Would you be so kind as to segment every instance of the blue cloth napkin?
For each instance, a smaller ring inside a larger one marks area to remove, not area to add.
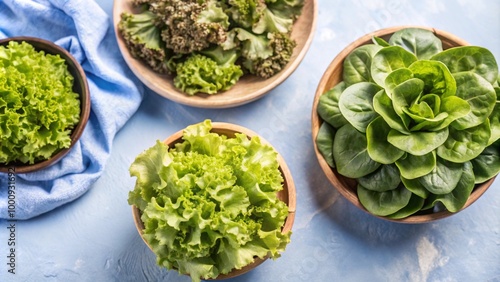
[[[19,36],[33,36],[49,40],[68,50],[82,66],[86,73],[90,90],[92,110],[88,124],[76,146],[58,163],[41,171],[16,175],[15,184],[15,219],[28,219],[46,212],[76,199],[87,191],[102,173],[111,150],[113,138],[117,132],[136,111],[143,97],[143,87],[129,70],[120,54],[115,38],[111,20],[95,1],[89,0],[1,0],[0,4],[0,38]],[[0,172],[0,218],[8,219],[8,188],[7,174]]]

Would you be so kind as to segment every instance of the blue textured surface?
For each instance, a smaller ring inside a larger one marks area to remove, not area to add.
[[[297,214],[291,242],[281,258],[275,261],[269,260],[249,273],[228,281],[489,281],[500,281],[500,179],[496,180],[491,188],[472,206],[454,216],[430,224],[404,225],[380,220],[361,211],[339,195],[327,180],[317,163],[312,144],[310,118],[313,98],[318,82],[330,62],[345,46],[364,34],[385,27],[408,24],[430,26],[453,33],[472,44],[488,48],[500,60],[500,1],[484,0],[425,1],[373,0],[319,0],[319,16],[315,38],[303,62],[289,79],[263,98],[245,106],[221,110],[203,110],[180,105],[167,100],[153,93],[148,93],[138,112],[118,134],[113,145],[112,154],[103,175],[83,197],[47,214],[25,222],[17,222],[16,237],[17,275],[7,273],[7,222],[0,220],[0,281],[191,281],[188,277],[180,276],[174,271],[167,271],[156,266],[154,256],[141,240],[135,228],[127,201],[127,193],[133,186],[135,180],[129,177],[128,168],[136,155],[148,147],[190,124],[209,119],[240,124],[261,134],[285,157],[295,181],[297,192]],[[111,15],[112,0],[98,0],[99,4]]]

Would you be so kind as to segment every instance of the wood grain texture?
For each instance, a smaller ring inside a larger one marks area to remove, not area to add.
[[[354,41],[339,53],[330,64],[319,82],[314,98],[311,119],[313,140],[316,140],[319,129],[323,121],[317,112],[317,108],[320,96],[327,91],[342,81],[343,63],[346,56],[359,46],[372,43],[371,39],[374,35],[388,40],[394,32],[403,28],[413,27],[422,28],[432,31],[443,43],[443,49],[448,49],[452,47],[470,45],[467,42],[445,31],[427,27],[417,26],[397,26],[376,31],[365,35]],[[357,184],[356,180],[341,175],[334,169],[329,166],[320,153],[315,141],[313,142],[316,156],[320,165],[326,176],[331,183],[338,191],[342,195],[353,204],[357,207],[369,213],[362,205],[358,199],[356,191]],[[392,219],[385,217],[379,217],[386,220],[404,223],[425,223],[451,216],[451,215],[456,214],[448,211],[443,211],[434,213],[414,215],[401,219]],[[493,182],[495,178],[476,186],[464,206],[461,210],[465,209],[477,200],[490,186]]]
[[[292,230],[292,227],[295,219],[296,203],[296,192],[294,182],[290,171],[283,157],[278,153],[277,159],[278,161],[280,171],[284,180],[283,185],[283,190],[279,191],[277,195],[279,199],[287,204],[288,208],[288,215],[282,228],[282,232],[285,233]],[[250,138],[258,135],[258,134],[249,129],[235,124],[220,122],[213,122],[211,132],[217,133],[221,135],[225,135],[230,138],[234,138],[236,133],[242,133],[246,135]],[[215,280],[227,279],[241,275],[253,269],[264,262],[267,258],[267,257],[263,259],[257,258],[251,263],[240,269],[234,270],[227,274],[219,275]],[[143,231],[145,227],[141,219],[141,214],[139,210],[136,206],[132,206],[132,213],[135,225],[141,237],[146,245],[151,249],[151,248],[143,237]],[[168,145],[171,149],[176,143],[182,142],[183,130],[180,130],[164,140],[164,144]],[[272,145],[262,137],[259,136],[261,143],[272,147]]]
[[[30,43],[37,51],[43,51],[47,54],[58,55],[65,60],[69,71],[74,78],[73,92],[79,94],[80,102],[80,118],[79,122],[73,130],[71,136],[71,144],[69,148],[62,149],[50,158],[50,159],[32,164],[12,163],[7,165],[0,163],[0,172],[8,172],[9,168],[14,168],[16,173],[25,173],[37,171],[52,165],[56,163],[68,153],[81,136],[89,119],[91,107],[90,94],[85,72],[81,66],[69,52],[52,42],[40,38],[24,36],[17,37],[13,37],[0,40],[0,46],[5,46],[11,41]]]
[[[121,52],[126,62],[135,75],[148,87],[158,94],[166,98],[181,104],[202,108],[227,108],[242,105],[256,100],[262,97],[281,83],[292,74],[299,65],[306,54],[312,41],[316,27],[317,11],[317,0],[306,0],[301,15],[294,24],[291,37],[296,40],[297,45],[287,66],[280,72],[274,76],[268,79],[264,79],[251,75],[244,75],[231,89],[213,95],[201,94],[190,96],[175,88],[173,84],[173,77],[169,75],[162,75],[155,72],[138,59],[133,58],[127,49],[124,42],[117,29],[117,26],[120,20],[120,15],[124,12],[132,13],[137,12],[128,0],[115,0],[113,8],[113,22],[117,41]]]

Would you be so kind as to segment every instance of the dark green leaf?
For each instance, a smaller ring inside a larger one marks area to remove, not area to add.
[[[412,194],[408,204],[403,208],[396,212],[387,216],[388,218],[395,219],[400,219],[405,218],[415,213],[420,210],[423,206],[425,201],[426,200],[422,198],[415,194]]]
[[[450,193],[457,185],[461,178],[463,171],[464,164],[459,164],[440,159],[438,157],[437,161],[436,166],[432,172],[422,177],[418,178],[420,182],[428,191],[432,193],[441,195]]]
[[[367,143],[365,135],[356,130],[352,125],[348,124],[339,129],[336,134],[334,139],[333,152],[334,159],[338,173],[351,178],[358,178],[369,174],[377,169],[380,165],[380,164],[371,159],[367,151]]]
[[[357,48],[350,53],[344,60],[343,67],[343,80],[346,84],[348,86],[355,84],[359,82],[372,82],[373,80],[371,74],[371,67],[372,59],[374,55],[382,47],[372,44],[368,44]]]
[[[433,55],[437,54],[443,50],[441,40],[435,36],[433,32],[428,30],[417,28],[406,28],[398,31],[393,34],[389,40],[389,44],[393,45],[397,45],[402,47],[416,55],[418,59],[423,60],[431,58]]]
[[[489,117],[491,133],[491,135],[490,139],[488,143],[489,145],[500,139],[500,91],[500,87],[495,87],[495,91],[497,96],[497,100],[496,102],[493,110]]]
[[[413,194],[417,195],[422,198],[425,199],[430,195],[430,192],[422,185],[418,179],[407,179],[403,177],[401,177],[402,182],[407,189],[410,190]]]
[[[490,179],[496,175],[500,172],[500,140],[491,145],[486,148],[479,156],[475,158],[471,161],[475,177],[475,183],[482,183]]]
[[[474,127],[462,130],[458,130],[451,127],[449,129],[449,135],[444,144],[437,148],[437,153],[439,157],[452,162],[461,163],[471,160],[478,156],[487,146],[491,135],[489,122],[487,119],[484,123]]]
[[[358,130],[364,133],[369,123],[375,119],[378,115],[373,108],[373,98],[377,92],[381,90],[381,88],[375,84],[368,82],[361,82],[346,88],[340,97],[339,106],[340,111],[346,120]]]
[[[434,205],[438,202],[440,202],[445,206],[448,211],[453,212],[457,212],[464,206],[472,191],[475,185],[474,180],[474,173],[470,162],[463,163],[463,172],[455,188],[451,192],[447,194],[437,195],[434,194],[429,196],[428,201]]]
[[[496,94],[492,85],[480,76],[471,72],[463,72],[454,74],[455,79],[457,83],[457,90],[456,95],[469,103],[471,110],[467,115],[454,121],[451,125],[458,129],[464,129],[476,126],[483,123],[486,120],[493,110],[496,102]]]
[[[391,164],[392,165],[381,165],[377,170],[370,174],[363,177],[357,179],[358,183],[365,188],[372,191],[382,192],[395,189],[398,187],[401,182],[399,171],[395,165]]]
[[[448,49],[438,54],[434,55],[431,59],[443,62],[453,74],[463,72],[468,72],[470,71],[482,77],[492,84],[498,79],[498,66],[494,56],[489,50],[481,47],[471,46],[461,46]]]
[[[379,116],[368,125],[366,132],[367,144],[367,148],[369,156],[374,160],[380,163],[385,164],[391,164],[403,156],[404,151],[400,150],[388,142],[387,139],[389,133],[391,129],[387,123],[385,122],[383,118]]]
[[[345,88],[345,82],[341,82],[320,96],[317,108],[318,113],[322,119],[334,127],[339,128],[348,123],[348,122],[342,115],[339,108],[339,100],[341,95]]]
[[[405,207],[409,203],[412,193],[408,190],[402,185],[395,189],[383,192],[378,192],[369,190],[365,188],[358,184],[357,189],[357,194],[360,201],[363,206],[371,213],[375,215],[382,216],[386,216],[394,213],[400,210]]]
[[[320,127],[318,133],[316,137],[316,144],[319,151],[323,157],[330,167],[335,167],[333,156],[333,142],[335,133],[335,129],[327,123],[324,122]]]

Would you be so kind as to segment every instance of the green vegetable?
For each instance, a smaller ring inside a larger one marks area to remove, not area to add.
[[[392,164],[389,165],[382,165],[374,172],[365,176],[358,178],[358,183],[363,187],[367,189],[372,191],[383,192],[395,189],[401,184],[400,174],[397,168]]]
[[[177,74],[174,79],[174,85],[189,95],[193,95],[199,92],[210,94],[214,94],[221,90],[226,90],[233,86],[243,74],[240,66],[235,64],[237,57],[235,50],[229,51],[215,51],[192,55],[185,61],[177,64],[176,69]],[[218,46],[216,50],[222,50]]]
[[[420,156],[416,156],[408,153],[404,154],[402,157],[395,161],[395,165],[399,168],[402,178],[409,179],[413,179],[424,176],[431,172],[435,168],[436,164],[436,152],[432,151],[428,153]]]
[[[367,150],[370,158],[380,163],[385,164],[391,164],[402,157],[406,153],[402,150],[400,150],[390,143],[389,143],[387,139],[388,135],[391,130],[390,126],[384,121],[382,117],[378,116],[369,124],[366,130],[367,144]]]
[[[250,41],[243,41],[242,52],[246,55],[242,64],[249,72],[263,78],[270,78],[283,69],[290,60],[296,45],[295,41],[291,39],[289,35],[284,33],[275,32],[267,34],[267,39],[265,47],[267,49],[272,50],[272,53],[264,58],[261,55],[266,53],[255,51],[260,55],[258,56],[247,55],[252,54],[247,50],[246,43]],[[252,40],[256,37],[247,37],[248,40]],[[241,39],[240,35],[238,38]]]
[[[483,152],[477,157],[472,160],[471,161],[473,167],[473,171],[475,176],[475,183],[481,183],[486,181],[490,179],[496,175],[500,172],[500,141],[497,141],[483,150]]]
[[[31,45],[25,42],[19,43],[12,41],[6,46],[0,46],[0,163],[6,164],[19,162],[31,164],[48,159],[62,149],[71,146],[71,134],[73,129],[79,121],[80,111],[80,104],[79,95],[73,92],[73,77],[68,70],[65,60],[58,55],[46,54],[42,51],[38,51]]]
[[[389,46],[383,48],[376,52],[372,60],[371,68],[371,72],[372,78],[377,84],[383,87],[385,79],[391,72],[400,68],[406,68],[418,59],[415,56],[415,55],[398,46]]]
[[[193,281],[213,278],[244,266],[254,261],[255,257],[263,258],[267,256],[278,258],[290,240],[291,232],[282,233],[281,229],[288,214],[288,206],[277,198],[277,192],[283,189],[282,183],[283,179],[278,169],[277,154],[272,147],[262,144],[258,137],[249,138],[243,134],[237,134],[233,139],[211,132],[211,122],[207,120],[202,123],[189,126],[183,131],[183,141],[170,148],[158,141],[155,145],[139,155],[130,167],[131,175],[137,177],[135,189],[129,193],[129,204],[137,206],[142,213],[142,220],[145,226],[144,237],[157,256],[157,263],[169,269],[176,269],[181,273],[190,275]]]
[[[336,128],[339,128],[348,123],[341,113],[339,107],[339,100],[340,96],[345,89],[345,83],[341,82],[321,96],[317,108],[318,113],[322,119]]]
[[[189,95],[200,93],[214,94],[229,89],[239,80],[243,73],[236,75],[231,70],[229,75],[223,70],[223,74],[217,74],[207,80],[205,71],[214,71],[213,66],[207,67],[208,62],[204,62],[202,67],[193,66],[200,60],[199,55],[209,53],[214,49],[219,49],[238,55],[231,64],[236,65],[245,73],[253,74],[261,78],[270,78],[283,69],[291,59],[296,43],[291,37],[291,30],[294,22],[301,13],[304,0],[216,0],[135,0],[131,3],[137,7],[139,12],[135,14],[123,13],[117,28],[132,56],[142,60],[156,72],[171,74],[175,78],[182,76],[173,82],[175,86]],[[222,57],[209,57],[220,65],[220,61],[225,61],[224,52],[218,52]]]
[[[425,200],[417,195],[416,194],[412,194],[408,203],[408,204],[396,212],[387,216],[388,218],[395,219],[401,219],[413,214],[418,211],[424,206]]]
[[[118,29],[122,35],[124,40],[130,51],[132,56],[142,59],[146,63],[155,71],[161,73],[169,73],[170,71],[166,62],[168,60],[167,56],[168,52],[164,47],[165,43],[161,41],[161,31],[155,24],[157,17],[154,13],[147,10],[141,13],[135,14],[125,13],[121,14],[121,19],[118,25]]]
[[[482,123],[489,117],[495,107],[496,95],[494,88],[491,84],[480,76],[472,72],[462,72],[454,75],[454,77],[457,82],[457,90],[456,95],[469,103],[471,110],[467,115],[456,120],[452,125],[454,127],[458,129],[465,129],[480,125]]]
[[[435,55],[431,59],[443,62],[453,74],[463,72],[472,72],[486,79],[490,84],[494,84],[498,77],[499,72],[497,63],[493,54],[485,48],[473,46],[464,46],[460,47],[451,48]]]
[[[377,92],[381,89],[378,85],[367,82],[361,82],[346,88],[343,92],[346,95],[341,95],[339,101],[339,108],[341,113],[347,121],[355,127],[358,131],[365,132],[368,125],[378,116],[373,107],[373,98]]]
[[[330,167],[335,167],[332,148],[333,148],[333,138],[335,134],[335,130],[332,126],[327,123],[323,123],[320,127],[318,134],[316,138],[316,143],[319,151],[322,155]]]
[[[158,17],[157,24],[161,30],[161,38],[167,48],[178,54],[188,54],[208,48],[212,44],[220,44],[226,40],[229,27],[229,17],[224,11],[220,1],[200,1],[190,0],[186,1],[176,0],[150,0],[145,3],[150,11]]]
[[[355,50],[348,55],[345,59],[343,65],[344,69],[343,74],[343,80],[347,85],[351,85],[360,82],[373,82],[371,75],[371,67],[372,59],[374,54],[382,48],[376,45],[371,44],[367,44],[360,47]]]
[[[470,162],[466,162],[463,167],[461,176],[458,181],[455,187],[451,192],[444,194],[432,194],[427,200],[429,206],[434,206],[437,202],[441,202],[446,208],[448,210],[452,212],[457,212],[463,207],[470,195],[474,187],[475,182],[474,180],[475,178],[472,166]]]
[[[403,208],[409,203],[412,193],[403,186],[398,186],[398,188],[382,192],[378,192],[369,190],[358,184],[357,193],[360,201],[365,208],[370,212],[376,215],[382,216],[386,216],[397,212]]]
[[[500,172],[499,140],[500,136],[500,94],[498,65],[493,55],[485,48],[473,46],[454,47],[443,51],[441,42],[431,31],[415,28],[407,28],[394,33],[387,41],[381,38],[373,38],[372,43],[359,47],[346,56],[343,65],[343,81],[320,96],[317,110],[324,123],[331,127],[328,131],[324,130],[316,142],[322,143],[321,154],[325,157],[333,156],[329,163],[333,163],[339,174],[356,179],[358,183],[358,197],[365,208],[374,214],[391,218],[403,218],[420,211],[437,209],[437,205],[441,205],[451,212],[459,211],[465,204],[475,185],[487,181]],[[327,141],[332,139],[334,143],[330,152]]]
[[[227,13],[234,22],[241,27],[248,29],[255,25],[260,18],[262,13],[266,7],[263,1],[257,0],[228,0],[227,2],[229,6],[226,11]]]
[[[353,178],[357,178],[368,175],[377,169],[381,164],[374,161],[370,158],[367,149],[367,143],[365,135],[356,130],[351,124],[347,124],[338,129],[334,137],[333,150],[333,155],[337,170],[341,174]]]
[[[388,43],[389,45],[393,45],[400,46],[404,48],[408,51],[416,55],[418,59],[423,60],[429,59],[434,55],[439,53],[443,51],[442,44],[441,42],[431,31],[417,28],[406,28],[395,32],[391,37]]]

